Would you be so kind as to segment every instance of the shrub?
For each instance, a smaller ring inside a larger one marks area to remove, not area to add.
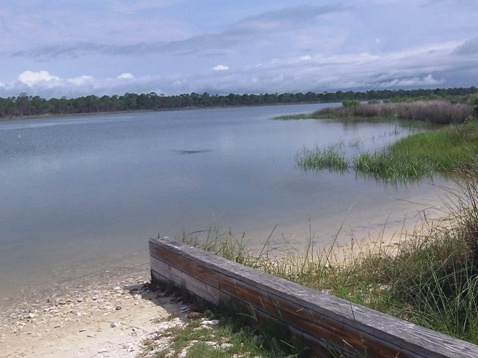
[[[360,105],[360,101],[355,99],[346,99],[342,101],[343,108],[344,107],[355,107]]]

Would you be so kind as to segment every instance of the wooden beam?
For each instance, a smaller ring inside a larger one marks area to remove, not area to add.
[[[152,281],[158,283],[172,282],[184,288],[193,294],[215,304],[222,303],[229,303],[250,314],[256,314],[265,319],[274,319],[286,327],[291,334],[304,340],[313,352],[318,356],[324,352],[324,347],[336,349],[349,354],[359,354],[369,357],[441,357],[445,358],[470,357],[478,357],[478,346],[419,326],[324,293],[313,290],[297,284],[233,262],[166,237],[149,240]]]

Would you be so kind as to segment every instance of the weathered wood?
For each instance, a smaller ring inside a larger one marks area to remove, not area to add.
[[[215,304],[229,302],[248,314],[258,315],[264,319],[273,319],[288,327],[289,332],[296,337],[301,337],[310,347],[313,353],[323,352],[325,346],[332,346],[345,352],[363,354],[370,357],[478,357],[478,346],[448,336],[317,291],[230,261],[168,238],[150,239],[151,272],[153,281],[170,281]]]

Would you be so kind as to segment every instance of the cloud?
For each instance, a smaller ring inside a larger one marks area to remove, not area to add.
[[[113,7],[116,11],[108,11],[108,19],[123,26],[103,27],[101,35],[96,25],[81,24],[86,36],[76,36],[78,28],[66,33],[53,26],[58,37],[42,36],[44,42],[25,36],[39,46],[19,40],[15,46],[4,46],[0,52],[0,69],[1,74],[0,95],[20,93],[75,96],[87,94],[121,94],[127,92],[162,92],[169,95],[190,92],[231,93],[253,93],[355,89],[389,87],[435,86],[440,84],[471,86],[478,73],[475,57],[478,53],[478,37],[470,38],[476,31],[470,13],[455,5],[433,5],[431,0],[421,0],[410,5],[398,0],[326,1],[327,5],[300,5],[306,2],[280,1],[288,7],[267,2],[249,7],[243,4],[221,9],[201,6],[192,1],[186,3],[196,9],[194,16],[182,10],[185,0],[164,0],[158,6],[154,0],[139,0],[129,7],[120,0],[106,0],[97,4],[99,13],[104,14]],[[133,20],[146,15],[149,24],[167,16],[180,25],[179,30],[167,23],[174,35],[163,35],[165,24],[151,32],[145,27],[132,26]],[[49,71],[26,71],[17,79],[14,74],[40,66],[48,66]],[[125,24],[118,20],[127,15],[133,16]],[[444,21],[452,15],[459,20],[455,23]],[[430,22],[422,22],[425,13],[429,15]],[[47,19],[44,12],[35,16]],[[59,15],[53,20],[60,21],[64,17]],[[61,73],[61,77],[53,75],[54,71]],[[26,18],[33,16],[26,12]]]
[[[133,75],[130,73],[124,73],[120,74],[117,78],[117,79],[123,79],[127,80],[134,79],[134,75]]]
[[[396,88],[400,88],[423,87],[428,87],[438,85],[444,83],[444,80],[437,80],[433,78],[433,75],[429,74],[423,77],[396,78],[387,80],[379,81],[378,83],[379,87],[391,88],[395,87]]]
[[[29,48],[10,52],[9,56],[16,57],[42,59],[65,58],[76,58],[87,55],[140,56],[147,54],[164,54],[173,56],[199,53],[207,54],[215,50],[223,51],[228,48],[257,41],[264,37],[270,36],[277,37],[288,31],[296,31],[300,28],[307,28],[308,21],[316,20],[320,16],[346,11],[346,7],[340,5],[333,5],[316,6],[306,5],[286,8],[282,10],[266,12],[257,16],[250,17],[229,25],[225,30],[213,33],[206,33],[177,40],[167,41],[140,41],[127,44],[115,43],[103,43],[94,41],[61,43],[44,45],[34,48]],[[277,46],[277,41],[273,44]]]
[[[348,8],[339,3],[340,4],[318,6],[306,5],[285,8],[281,10],[266,12],[257,16],[251,17],[236,23],[232,30],[243,32],[247,29],[247,32],[260,33],[278,31],[276,30],[282,31],[287,28],[295,28],[298,26],[304,26],[308,21],[313,20],[320,16],[347,11]]]
[[[229,67],[224,65],[218,65],[214,67],[213,70],[216,71],[225,71],[229,70]]]
[[[92,84],[96,81],[95,80],[92,76],[87,75],[83,75],[81,76],[72,78],[65,80],[65,83],[70,84],[76,86],[83,86],[88,84]]]
[[[473,38],[466,41],[462,44],[456,47],[455,51],[454,52],[455,55],[464,56],[474,55],[478,54],[478,37]]]
[[[61,79],[59,77],[51,75],[48,71],[44,71],[44,70],[38,72],[28,71],[30,70],[22,72],[18,77],[18,80],[23,83],[29,86],[33,86],[38,84],[42,82],[48,82],[52,83],[53,82],[58,81]]]

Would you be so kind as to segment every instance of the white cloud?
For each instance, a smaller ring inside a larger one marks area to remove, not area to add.
[[[66,83],[74,85],[79,86],[92,83],[96,80],[91,76],[85,75],[83,75],[81,76],[68,79],[65,81]]]
[[[225,71],[229,70],[229,67],[224,65],[218,65],[214,67],[213,70],[218,71]]]
[[[28,71],[30,70],[22,72],[18,77],[18,80],[23,83],[31,87],[40,83],[43,82],[59,81],[60,79],[59,77],[51,75],[48,71],[44,71],[44,70],[38,72]]]
[[[124,73],[120,74],[117,78],[117,79],[123,79],[127,80],[134,79],[134,75],[133,75],[130,73]]]
[[[443,80],[438,80],[434,79],[430,73],[428,76],[422,77],[402,78],[390,80],[391,81],[381,83],[379,87],[412,87],[427,86],[438,85],[444,82]]]

